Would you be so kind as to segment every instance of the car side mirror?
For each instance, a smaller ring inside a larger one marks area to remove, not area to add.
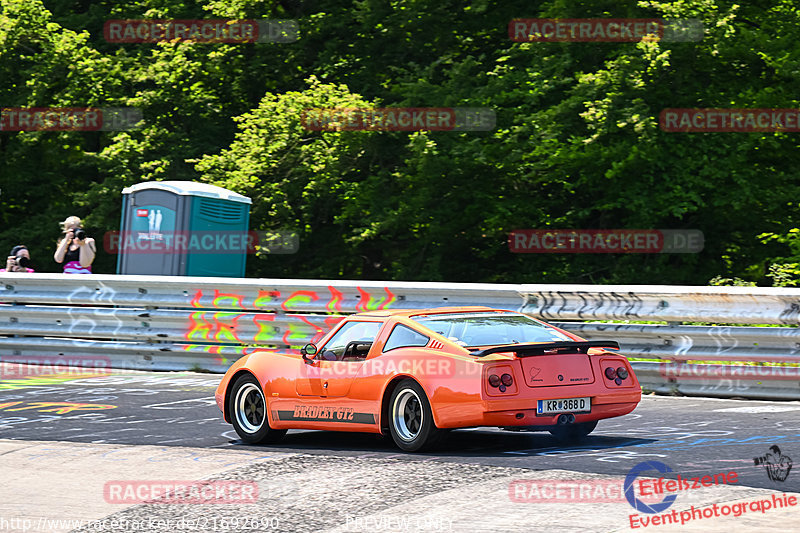
[[[317,353],[318,349],[316,345],[311,342],[303,347],[300,351],[303,359],[307,364],[313,364],[313,358]]]

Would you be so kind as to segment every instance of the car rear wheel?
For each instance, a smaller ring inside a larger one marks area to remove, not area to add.
[[[567,443],[580,442],[596,428],[598,421],[594,421],[557,426],[553,429],[549,430],[551,434],[563,443]]]
[[[228,407],[232,424],[236,432],[243,441],[253,444],[264,443],[273,443],[279,440],[286,434],[286,430],[277,430],[270,427],[268,422],[267,409],[264,393],[256,378],[249,374],[243,374],[236,379],[233,385],[228,399],[229,403]]]
[[[431,448],[441,440],[445,432],[435,426],[429,401],[422,387],[412,379],[405,379],[399,383],[392,393],[389,404],[389,427],[390,433],[396,445],[404,451],[415,452]]]

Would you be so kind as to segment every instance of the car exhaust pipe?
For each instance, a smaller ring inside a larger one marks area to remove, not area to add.
[[[557,420],[557,425],[566,425],[574,423],[576,417],[572,414],[560,414]]]

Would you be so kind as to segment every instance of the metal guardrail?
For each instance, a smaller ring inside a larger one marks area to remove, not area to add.
[[[345,313],[388,308],[423,308],[447,305],[473,305],[477,302],[490,306],[517,309],[521,302],[517,285],[388,282],[331,280],[259,279],[206,278],[198,277],[85,275],[81,280],[67,279],[70,275],[26,274],[0,274],[0,301],[29,304],[82,305],[110,305],[152,308],[184,308],[298,312],[334,312]]]
[[[686,364],[662,362],[633,361],[632,365],[644,389],[662,394],[679,394],[691,396],[704,396],[724,398],[745,398],[787,400],[800,400],[800,367],[762,366],[742,366],[699,364]]]
[[[800,289],[790,288],[740,287],[728,286],[691,287],[679,286],[612,286],[566,285],[562,286],[522,285],[518,288],[525,301],[522,311],[536,315],[545,320],[627,320],[681,322],[707,322],[729,324],[769,324],[796,325],[800,322]]]
[[[568,323],[550,322],[589,340],[614,339],[620,342],[626,356],[636,358],[655,358],[674,361],[704,360],[709,361],[800,363],[800,328],[670,325],[617,324],[611,323]]]
[[[733,287],[616,286],[476,284],[274,279],[249,279],[94,275],[26,274],[0,274],[0,357],[3,361],[22,360],[29,356],[62,357],[86,355],[107,357],[113,367],[149,370],[206,369],[220,373],[239,357],[260,347],[285,349],[319,339],[347,313],[383,309],[422,308],[461,305],[484,305],[527,312],[586,338],[618,340],[626,356],[661,360],[654,363],[636,362],[634,366],[645,388],[663,392],[709,395],[800,399],[800,375],[771,370],[767,373],[743,372],[741,366],[686,364],[689,360],[782,363],[800,362],[800,289]],[[770,324],[796,327],[701,326],[681,325],[674,322],[714,322],[726,324]],[[637,321],[670,321],[669,325],[603,323],[596,320]]]

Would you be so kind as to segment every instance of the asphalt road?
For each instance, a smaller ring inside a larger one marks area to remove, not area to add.
[[[784,455],[800,460],[800,403],[704,399],[646,396],[632,414],[601,422],[593,434],[580,445],[562,446],[547,433],[516,433],[491,428],[453,431],[440,449],[430,454],[401,454],[391,442],[373,435],[314,431],[290,431],[281,443],[271,446],[252,446],[241,443],[230,425],[224,423],[212,397],[220,376],[211,374],[130,372],[112,375],[69,379],[46,377],[0,381],[0,439],[137,445],[180,446],[284,452],[296,454],[470,464],[491,467],[507,467],[534,471],[565,470],[598,474],[626,475],[633,466],[644,461],[660,461],[673,469],[664,477],[709,475],[736,470],[740,486],[800,492],[800,473],[792,472],[784,482],[770,480],[764,467],[754,465],[754,458],[763,456],[776,444]]]

